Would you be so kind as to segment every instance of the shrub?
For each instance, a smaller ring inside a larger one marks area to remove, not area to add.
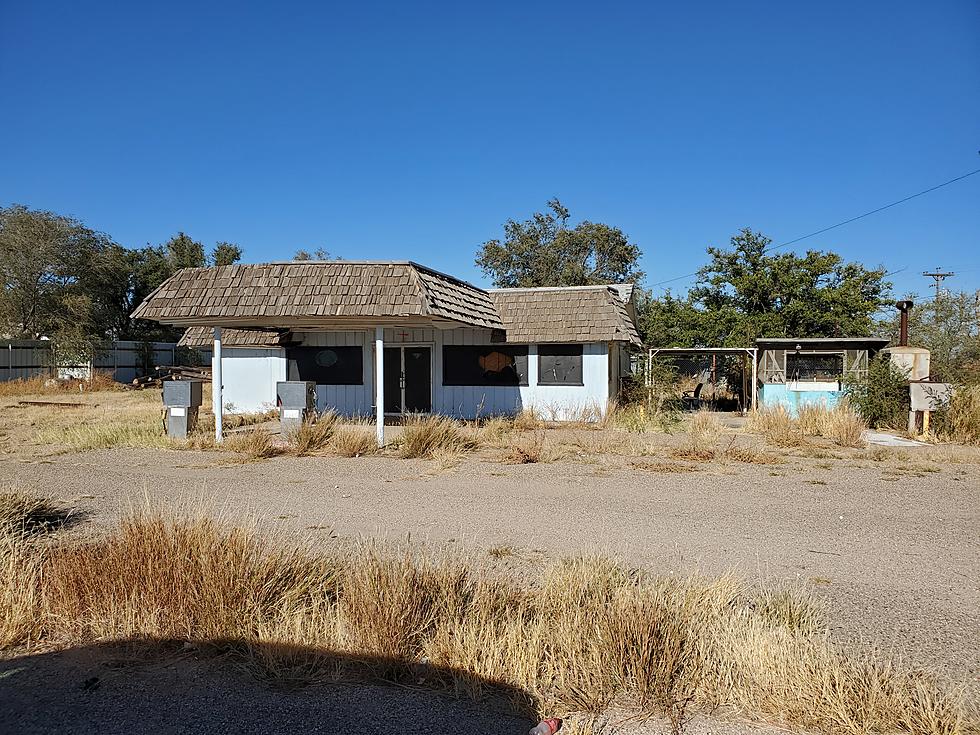
[[[402,457],[432,459],[435,451],[448,452],[469,452],[476,448],[478,443],[473,437],[468,436],[456,422],[450,418],[442,416],[429,416],[427,417],[412,417],[407,420],[400,438],[399,452]]]
[[[845,384],[844,391],[850,404],[870,427],[900,430],[907,428],[910,405],[910,395],[907,375],[892,363],[887,354],[879,353],[870,362],[867,376],[859,381],[851,381]]]
[[[821,433],[839,446],[860,448],[864,446],[862,435],[867,426],[862,417],[852,410],[846,401],[841,401],[833,410],[827,411]]]

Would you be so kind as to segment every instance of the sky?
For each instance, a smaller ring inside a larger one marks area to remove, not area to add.
[[[181,230],[209,246],[222,239],[240,244],[249,263],[289,259],[296,250],[321,248],[346,259],[411,259],[482,285],[490,285],[473,262],[481,242],[501,236],[507,218],[525,219],[557,196],[573,216],[620,227],[642,250],[648,286],[683,293],[692,279],[663,282],[698,270],[708,245],[725,246],[733,233],[748,226],[782,243],[980,168],[980,5],[974,0],[790,3],[543,2],[449,3],[184,3],[0,1],[0,206],[17,203],[71,215],[129,247],[161,243]],[[980,290],[980,178],[980,174],[792,247],[836,250],[846,258],[893,270],[896,294],[927,293],[932,282],[920,272],[939,267],[958,273],[945,284],[957,290]]]

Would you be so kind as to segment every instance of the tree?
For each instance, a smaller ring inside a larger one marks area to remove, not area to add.
[[[211,263],[215,266],[224,266],[231,265],[238,262],[242,256],[242,251],[240,247],[232,243],[226,242],[218,242],[213,249],[211,255]]]
[[[937,297],[916,305],[909,314],[909,341],[911,345],[930,349],[930,373],[943,382],[972,383],[980,381],[980,304],[980,293],[940,291]],[[887,332],[894,340],[899,336],[899,317],[896,311],[886,325]],[[914,301],[917,297],[913,294],[908,297]]]
[[[84,290],[86,279],[98,262],[101,254],[112,245],[107,237],[84,226],[76,220],[46,211],[29,209],[20,204],[0,209],[0,331],[14,337],[36,339],[45,336],[58,340],[60,336],[77,344],[80,331],[87,333],[93,329],[92,300]]]
[[[575,286],[640,281],[644,275],[638,264],[641,252],[619,228],[583,220],[571,230],[568,226],[569,212],[556,198],[548,202],[550,212],[533,214],[531,218],[521,223],[511,219],[504,224],[504,241],[495,239],[485,242],[477,254],[476,263],[497,287]]]
[[[297,250],[293,257],[293,261],[323,261],[332,259],[330,253],[325,249],[319,246],[312,254],[308,251],[304,249]]]
[[[887,301],[891,284],[885,280],[885,268],[869,269],[858,263],[846,263],[836,252],[808,251],[803,257],[789,252],[770,254],[766,249],[772,240],[747,228],[731,238],[731,249],[708,247],[710,262],[699,271],[697,284],[689,292],[690,301],[703,312],[712,333],[711,342],[717,346],[750,344],[756,337],[854,337],[871,335],[875,330],[874,313]]]
[[[660,347],[689,347],[708,346],[717,335],[713,334],[711,320],[687,298],[676,298],[669,290],[660,298],[653,298],[649,292],[641,291],[637,299],[637,319],[639,332],[645,344]]]
[[[167,255],[173,266],[174,271],[184,268],[206,267],[207,261],[203,245],[189,237],[184,232],[180,232],[164,245]]]

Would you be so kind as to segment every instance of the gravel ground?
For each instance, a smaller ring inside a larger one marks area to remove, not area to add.
[[[807,584],[827,603],[832,637],[845,645],[877,647],[963,683],[975,696],[980,688],[980,465],[951,463],[935,471],[897,470],[884,462],[828,461],[800,458],[769,466],[708,463],[696,472],[666,474],[633,468],[627,458],[514,466],[470,458],[454,469],[440,470],[435,463],[387,458],[282,458],[256,463],[230,463],[226,454],[118,449],[43,457],[0,454],[0,480],[75,502],[87,515],[80,528],[96,532],[130,509],[148,504],[185,511],[203,509],[322,545],[368,536],[419,541],[483,556],[492,548],[503,564],[530,571],[560,555],[598,551],[662,574],[734,572],[751,581]],[[211,712],[216,699],[240,701],[214,729],[189,722],[175,732],[264,731],[260,723],[305,723],[306,732],[453,732],[452,721],[467,722],[466,732],[524,732],[526,723],[453,699],[412,691],[378,694],[365,687],[330,688],[327,696],[276,693],[242,679],[209,677],[202,689],[199,664],[176,666],[175,673],[145,672],[120,679],[114,705],[93,704],[79,710],[77,726],[30,711],[29,697],[67,717],[84,695],[72,689],[88,676],[59,677],[49,672],[80,664],[67,653],[34,659],[26,674],[0,674],[0,705],[19,716],[20,732],[124,732],[124,711],[137,722],[151,711],[166,712],[173,702],[145,691],[172,691],[182,713]],[[689,732],[745,732],[748,728],[701,719]],[[659,726],[629,727],[605,732],[655,732]],[[314,722],[341,723],[317,731]],[[26,659],[14,659],[4,669],[15,669]]]

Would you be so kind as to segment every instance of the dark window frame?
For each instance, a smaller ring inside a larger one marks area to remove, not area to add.
[[[318,385],[355,386],[364,386],[364,345],[334,345],[322,346],[300,345],[286,349],[287,364],[287,377],[291,380],[312,380]],[[330,369],[315,365],[316,355],[327,350],[336,352],[339,358],[343,354],[351,356],[346,360],[342,358],[337,362],[345,364],[356,363],[356,376],[354,366],[338,375],[323,375],[323,371]],[[295,367],[295,378],[293,374]]]
[[[563,343],[559,344],[539,344],[537,357],[538,367],[537,385],[546,386],[584,386],[584,352],[583,345],[579,343]],[[548,380],[543,377],[547,371],[543,366],[542,359],[550,357],[567,357],[578,358],[577,367],[578,381],[570,380]]]
[[[529,350],[527,345],[509,345],[492,344],[488,345],[442,345],[441,385],[447,387],[529,387]],[[517,381],[495,381],[487,379],[480,381],[473,377],[481,370],[473,363],[467,370],[470,375],[459,375],[462,370],[451,367],[452,360],[465,355],[469,360],[478,361],[481,356],[485,356],[495,352],[511,355],[514,359],[514,371],[517,376]],[[523,372],[520,368],[523,361]]]

